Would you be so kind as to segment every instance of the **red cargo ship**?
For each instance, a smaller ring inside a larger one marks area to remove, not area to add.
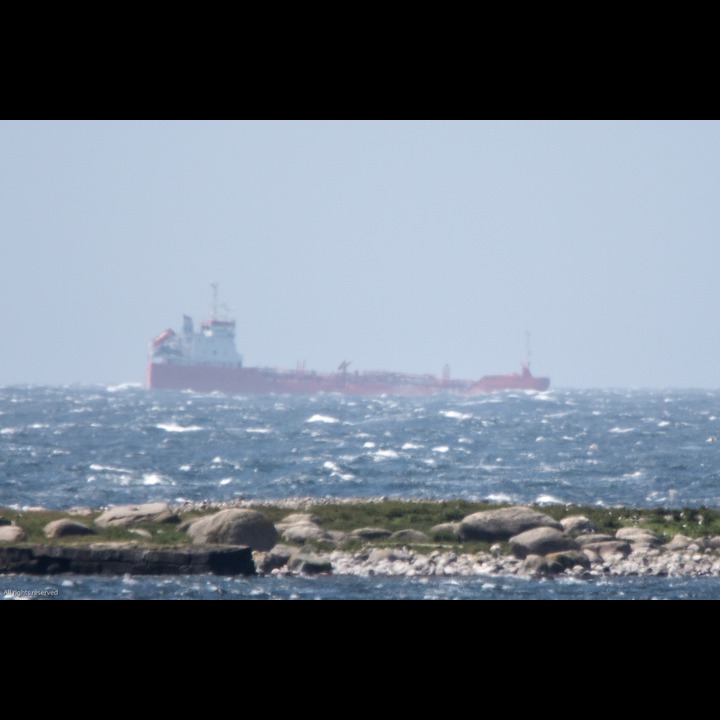
[[[471,395],[504,390],[548,390],[550,378],[532,376],[528,362],[523,364],[521,373],[487,376],[474,380],[451,379],[447,365],[441,377],[382,371],[349,371],[349,362],[343,361],[336,372],[324,373],[305,370],[303,366],[293,370],[253,367],[244,367],[235,345],[235,320],[219,319],[215,303],[210,318],[202,322],[199,331],[195,332],[192,319],[185,315],[181,334],[168,328],[151,342],[146,385],[151,389],[190,390],[204,393],[215,392],[244,395],[273,393],[299,395],[326,392],[363,396],[383,395],[418,396],[448,393]]]

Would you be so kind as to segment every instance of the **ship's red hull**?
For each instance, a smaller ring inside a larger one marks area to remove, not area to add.
[[[535,377],[526,370],[521,374],[488,376],[476,381],[441,379],[431,375],[409,375],[397,373],[375,372],[354,373],[350,372],[326,373],[282,371],[272,369],[191,365],[164,363],[148,363],[147,387],[151,389],[188,390],[207,393],[214,392],[237,395],[266,394],[275,393],[279,394],[306,395],[322,392],[330,392],[361,396],[373,396],[385,394],[404,396],[422,396],[443,393],[470,395],[506,390],[548,390],[549,378]]]

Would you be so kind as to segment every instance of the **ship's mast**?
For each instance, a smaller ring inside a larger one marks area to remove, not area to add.
[[[212,282],[211,286],[213,290],[213,301],[211,315],[211,319],[217,319],[217,304],[218,286],[218,282]]]
[[[531,349],[530,348],[530,332],[526,330],[526,356],[525,367],[530,368]]]

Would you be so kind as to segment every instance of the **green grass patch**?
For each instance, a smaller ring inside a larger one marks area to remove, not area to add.
[[[406,529],[418,530],[429,536],[429,542],[413,546],[422,552],[451,549],[464,552],[486,552],[491,544],[476,542],[462,544],[451,539],[434,540],[430,528],[439,524],[459,521],[472,513],[509,506],[458,500],[438,501],[416,501],[388,500],[383,502],[327,503],[306,506],[301,511],[279,506],[259,505],[253,508],[264,514],[276,524],[292,513],[306,512],[319,518],[322,529],[346,532],[365,527],[377,527],[393,532]],[[19,525],[28,536],[23,545],[82,545],[101,542],[131,542],[141,544],[167,546],[188,545],[190,540],[177,523],[141,523],[133,527],[151,532],[152,538],[146,538],[132,532],[130,528],[100,528],[93,523],[100,511],[87,515],[71,515],[64,511],[41,510],[20,511],[10,508],[0,508],[0,516]],[[668,510],[660,508],[642,510],[627,508],[599,508],[595,506],[571,506],[552,505],[535,507],[538,511],[558,520],[573,515],[583,515],[593,522],[600,533],[612,535],[621,527],[636,527],[651,530],[668,541],[677,533],[696,538],[720,535],[720,511],[705,508]],[[51,539],[45,538],[44,527],[50,522],[61,518],[69,518],[96,530],[97,534]],[[367,546],[409,546],[407,539],[394,543],[384,539],[371,541],[347,540],[340,548],[352,550]],[[211,514],[214,510],[194,510],[180,515],[181,522]],[[322,550],[328,551],[337,547],[330,543],[314,543]]]

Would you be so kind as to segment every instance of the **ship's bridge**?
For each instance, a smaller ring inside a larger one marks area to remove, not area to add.
[[[214,318],[201,323],[199,332],[191,334],[190,354],[192,364],[234,367],[238,367],[241,363],[241,359],[235,347],[235,322],[231,320],[220,320]]]

